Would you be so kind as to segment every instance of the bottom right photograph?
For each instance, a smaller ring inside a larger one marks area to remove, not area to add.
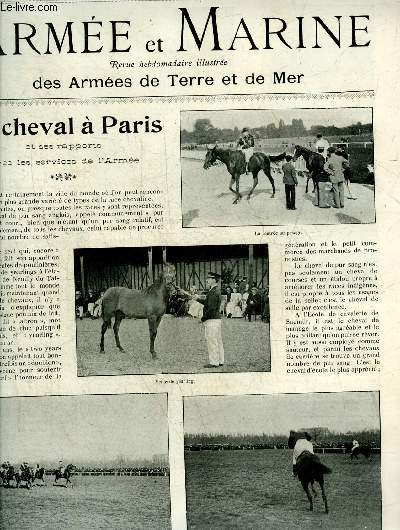
[[[339,392],[325,393],[185,397],[184,402],[185,459],[187,525],[189,529],[265,529],[282,530],[298,528],[317,528],[337,530],[381,529],[381,441],[379,392]]]

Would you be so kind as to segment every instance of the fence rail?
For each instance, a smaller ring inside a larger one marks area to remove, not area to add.
[[[264,444],[248,445],[224,445],[220,444],[206,445],[199,445],[185,445],[185,450],[190,451],[227,451],[231,450],[235,451],[254,450],[278,450],[287,449],[287,447],[274,447],[268,446]],[[342,447],[314,447],[314,453],[320,453],[324,454],[337,453],[343,454],[346,452],[346,448]],[[381,454],[381,449],[377,447],[371,447],[371,453]]]

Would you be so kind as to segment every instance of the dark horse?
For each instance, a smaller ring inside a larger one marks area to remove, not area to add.
[[[321,178],[325,177],[326,173],[324,170],[325,158],[321,154],[299,145],[296,145],[294,154],[293,159],[294,161],[301,156],[304,158],[308,172],[308,174],[305,193],[308,193],[308,187],[309,179],[311,178],[313,182],[313,190],[317,192],[318,196],[317,199],[318,199],[317,203],[319,206],[319,189],[318,184]]]
[[[310,511],[313,511],[313,499],[309,489],[311,485],[311,489],[315,497],[317,492],[314,489],[314,482],[318,482],[320,487],[325,508],[325,512],[329,513],[328,504],[324,486],[324,475],[331,473],[331,469],[323,464],[320,460],[318,456],[308,451],[304,451],[297,457],[296,468],[296,473],[300,481],[309,501]],[[291,434],[288,444],[289,448],[293,449],[298,437]]]
[[[154,344],[158,327],[167,308],[169,296],[169,289],[175,279],[175,268],[171,265],[165,264],[163,268],[163,273],[152,285],[143,290],[135,290],[123,287],[111,287],[105,293],[102,300],[102,312],[103,322],[101,330],[100,352],[104,352],[104,336],[106,331],[111,325],[111,321],[114,316],[114,324],[113,328],[116,344],[120,351],[124,352],[119,339],[119,330],[120,324],[123,318],[148,319],[150,338],[150,352],[153,358],[156,358],[156,353],[154,349]]]
[[[74,469],[75,471],[75,466],[72,464],[68,464],[70,465],[67,465],[63,473],[59,470],[61,469],[56,469],[54,472],[55,479],[54,480],[54,484],[56,484],[59,479],[65,479],[66,481],[64,486],[67,487],[69,482],[70,483],[72,487],[73,485],[70,479],[73,474]]]
[[[16,486],[18,486],[20,476],[19,472],[16,472],[13,466],[9,465],[6,467],[2,467],[0,474],[2,481],[3,486],[6,487],[11,487],[11,486],[10,482],[15,481]]]
[[[40,485],[45,485],[45,479],[44,481],[45,473],[45,468],[43,467],[39,468],[36,468],[36,470],[34,472],[33,484],[35,484],[36,479],[41,481],[43,483]]]
[[[363,455],[368,460],[371,456],[371,448],[367,445],[360,445],[356,447],[352,451],[352,444],[346,444],[346,453],[350,453],[351,460],[355,459],[358,460],[358,455]]]
[[[16,487],[19,488],[21,487],[21,483],[25,481],[25,488],[30,489],[33,483],[34,479],[34,474],[33,469],[27,466],[24,467],[24,468],[19,471],[14,473],[14,478],[16,482]]]
[[[231,150],[219,148],[215,146],[207,151],[203,167],[206,170],[212,166],[218,160],[225,164],[231,177],[229,188],[236,196],[233,204],[236,204],[242,197],[239,191],[240,176],[246,172],[246,162],[244,153],[239,150]],[[258,183],[258,173],[262,169],[272,185],[272,193],[271,198],[275,196],[275,187],[274,180],[271,174],[271,162],[276,162],[284,159],[286,152],[279,155],[268,155],[258,152],[253,154],[248,163],[248,170],[253,174],[253,185],[246,198],[250,199],[252,194]],[[235,190],[232,188],[235,182]]]

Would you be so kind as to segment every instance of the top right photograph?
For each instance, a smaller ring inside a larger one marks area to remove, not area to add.
[[[375,190],[373,112],[371,107],[343,107],[339,108],[291,109],[239,109],[181,112],[182,227],[312,224],[317,225],[375,223]]]

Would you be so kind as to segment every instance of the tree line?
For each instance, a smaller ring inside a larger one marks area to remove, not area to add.
[[[313,125],[308,129],[305,127],[302,119],[292,119],[291,124],[285,124],[284,120],[280,119],[278,125],[274,123],[270,123],[265,126],[251,128],[252,133],[258,138],[286,138],[314,136],[318,133],[328,136],[337,136],[346,137],[357,135],[372,135],[373,130],[372,123],[364,124],[360,122],[344,127]],[[213,126],[210,119],[202,118],[195,121],[193,132],[185,129],[181,130],[181,144],[203,144],[219,142],[228,143],[237,141],[240,135],[241,131],[236,125],[234,128],[218,128]]]
[[[289,433],[285,434],[268,434],[264,433],[258,434],[230,434],[228,435],[220,433],[198,433],[194,434],[185,434],[185,446],[196,445],[264,445],[271,448],[275,447],[282,448],[287,447]],[[341,447],[344,443],[348,443],[355,439],[361,444],[368,444],[376,447],[380,447],[380,430],[349,431],[345,433],[337,432],[331,432],[325,429],[321,432],[317,429],[308,429],[308,431],[313,437],[313,442],[320,447]]]

